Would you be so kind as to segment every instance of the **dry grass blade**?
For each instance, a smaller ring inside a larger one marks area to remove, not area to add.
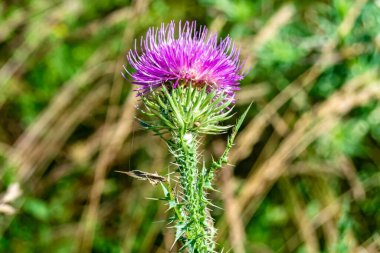
[[[251,44],[254,50],[253,51],[257,50],[258,48],[262,46],[268,41],[274,37],[275,37],[279,30],[289,22],[291,21],[291,19],[295,13],[295,8],[293,4],[287,3],[280,7],[278,11],[274,14],[266,24],[259,32],[255,37]]]
[[[287,209],[291,212],[293,222],[297,225],[299,233],[305,243],[305,251],[309,253],[316,253],[320,252],[318,242],[318,238],[312,224],[308,218],[307,213],[304,206],[301,202],[300,198],[298,197],[296,192],[293,188],[289,179],[287,178],[283,178],[279,180],[280,186],[284,194],[284,196],[287,200]]]
[[[137,102],[136,95],[131,91],[121,111],[121,116],[119,121],[117,122],[115,132],[110,139],[104,139],[107,135],[105,134],[102,139],[101,153],[100,154],[97,161],[95,170],[94,181],[89,197],[89,204],[86,211],[84,212],[79,231],[79,249],[83,252],[90,252],[93,244],[94,232],[100,199],[103,189],[105,181],[105,177],[107,170],[113,161],[117,156],[130,132],[132,131],[132,126],[135,113],[135,106]],[[118,99],[120,88],[115,79],[114,85],[112,90],[109,109],[107,115],[106,125],[110,124],[113,121],[117,114],[114,108]],[[146,10],[148,1],[142,0],[134,1],[132,8],[134,15],[130,16],[131,19],[139,16]],[[133,29],[129,31],[127,29],[123,37],[132,36],[134,33]],[[119,63],[122,61],[119,58]]]
[[[98,86],[98,88],[89,93],[79,104],[75,105],[64,113],[58,120],[54,126],[53,130],[48,132],[45,139],[43,139],[36,144],[34,152],[23,158],[17,166],[18,166],[17,176],[19,181],[24,183],[29,180],[33,179],[33,181],[29,182],[29,186],[37,186],[39,178],[43,173],[46,168],[46,164],[57,154],[65,143],[67,139],[75,128],[79,124],[87,117],[89,116],[89,112],[97,107],[106,97],[107,86]],[[11,221],[10,219],[3,227],[7,227]]]
[[[308,145],[321,135],[325,133],[334,126],[337,120],[353,108],[364,104],[373,99],[378,99],[380,95],[380,87],[378,82],[367,84],[359,89],[354,89],[355,92],[347,94],[344,89],[338,92],[316,109],[315,112],[308,113],[299,120],[294,129],[289,135],[281,144],[277,151],[251,176],[247,180],[239,195],[239,202],[242,209],[251,201],[257,201],[262,198],[263,194],[268,191],[271,186],[285,171],[288,163],[304,150]]]
[[[81,6],[79,2],[68,1],[55,7],[48,12],[44,12],[43,17],[38,19],[32,19],[27,28],[24,40],[17,48],[10,59],[0,68],[0,107],[2,106],[6,99],[8,99],[7,92],[8,94],[8,87],[11,82],[11,80],[15,73],[22,68],[29,57],[39,48],[52,32],[49,21],[54,20],[59,23],[68,13],[74,15],[80,12]],[[34,35],[38,34],[38,36]]]
[[[80,237],[80,246],[81,252],[88,252],[91,248],[96,219],[100,196],[101,196],[104,185],[104,179],[107,169],[116,157],[129,133],[131,132],[131,128],[134,117],[135,106],[134,106],[137,100],[135,94],[131,92],[122,109],[123,114],[121,116],[118,122],[117,127],[113,135],[101,152],[96,165],[93,185],[89,197],[89,205],[87,209],[84,213],[84,215],[79,233]]]
[[[16,143],[14,151],[10,155],[11,162],[15,164],[19,164],[25,156],[33,150],[35,145],[39,142],[41,137],[43,137],[43,133],[52,128],[52,126],[59,116],[67,110],[82,88],[82,89],[89,85],[96,78],[104,74],[104,70],[108,68],[109,70],[109,63],[102,64],[98,64],[85,71],[82,72],[63,85],[63,88],[46,109],[40,114],[38,118],[23,134]],[[95,63],[90,58],[89,62]],[[95,59],[99,60],[99,57],[94,57]]]
[[[334,51],[337,44],[337,38],[333,38],[325,44],[322,49],[322,53],[316,61],[316,63],[308,70],[283,90],[268,104],[263,108],[260,112],[247,126],[239,135],[237,139],[236,149],[232,150],[231,159],[231,163],[235,164],[237,162],[247,157],[251,152],[254,146],[259,139],[265,128],[268,124],[270,119],[276,114],[277,110],[289,100],[306,87],[311,86],[324,70],[345,58],[353,57],[355,55],[362,53],[360,50],[350,51],[351,54],[345,54],[343,49],[342,53],[337,55]],[[352,29],[353,23],[357,18],[366,0],[358,0],[355,5],[351,8],[349,13],[342,22],[340,27],[346,33]],[[286,7],[284,9],[286,10],[290,7]]]
[[[18,10],[14,12],[13,12],[3,23],[0,29],[0,42],[2,42],[9,38],[11,33],[25,21],[25,17],[26,13],[24,10]]]
[[[339,196],[332,198],[326,204],[322,210],[321,210],[313,217],[310,220],[315,230],[322,226],[326,224],[336,216],[338,215],[341,210],[341,203],[343,199],[347,199],[351,193],[351,191],[348,191]],[[378,187],[378,182],[380,178],[380,173],[376,173],[376,174],[362,182],[365,189],[367,191],[374,187]],[[335,246],[337,239],[337,234],[336,227],[328,226],[328,228],[334,228],[333,231],[328,231],[327,235],[333,238],[326,237],[327,240],[332,239],[333,244],[328,244]],[[286,247],[294,243],[296,235],[295,235],[286,242],[287,246]],[[365,244],[360,246],[355,246],[352,252],[360,252],[362,246],[363,246],[367,243],[363,243]],[[332,248],[330,248],[329,252],[335,253],[335,250]],[[294,251],[295,247],[290,246],[289,250]],[[375,246],[376,244],[376,240],[374,240]],[[376,245],[379,245],[380,240]],[[329,189],[328,187],[324,189]],[[372,240],[367,240],[368,242]],[[280,250],[280,251],[284,248],[281,248]],[[376,233],[374,236],[376,237]],[[353,238],[350,239],[354,240]]]
[[[288,23],[291,19],[295,13],[295,8],[293,4],[287,3],[280,7],[278,11],[270,18],[266,24],[254,37],[247,45],[251,45],[251,48],[243,48],[243,53],[249,56],[246,62],[246,65],[251,67],[254,66],[254,60],[256,51],[262,47],[265,43],[269,41],[276,36],[280,29]],[[254,52],[253,54],[250,52]],[[244,51],[247,50],[247,52]]]
[[[108,87],[107,85],[100,85],[92,91],[77,105],[72,108],[69,108],[60,115],[51,127],[50,131],[46,131],[42,138],[39,142],[34,144],[34,148],[29,150],[29,153],[20,159],[18,164],[19,168],[18,175],[19,173],[20,180],[24,181],[29,179],[34,174],[36,174],[36,169],[39,168],[38,174],[42,173],[42,169],[47,162],[54,158],[56,153],[61,149],[67,139],[76,127],[79,124],[87,117],[91,115],[90,112],[93,110],[106,98]]]
[[[237,204],[234,198],[234,190],[231,183],[227,183],[232,179],[232,173],[224,172],[223,175],[224,175],[223,179],[224,183],[223,192],[224,207],[227,213],[226,220],[230,230],[229,235],[231,245],[236,253],[245,253],[245,239],[244,226],[238,211],[240,209],[235,208]],[[258,33],[253,40],[254,42],[250,45],[254,45],[254,48],[246,49],[255,52],[258,48],[263,46],[266,42],[275,36],[281,28],[289,22],[295,11],[294,6],[290,4],[285,4],[273,15],[266,25]],[[246,62],[246,66],[253,66],[252,62],[254,57],[253,53],[246,53],[250,56]],[[237,156],[233,149],[230,156],[232,158],[230,163],[234,164],[235,160],[233,158]],[[244,54],[244,47],[243,52]]]
[[[224,200],[224,207],[226,211],[226,219],[228,223],[228,227],[230,228],[230,232],[228,234],[229,241],[234,252],[239,253],[245,253],[245,241],[246,241],[243,223],[242,222],[241,217],[239,217],[239,213],[237,212],[238,208],[238,204],[234,199],[234,188],[233,182],[231,179],[233,176],[233,171],[230,167],[223,170],[220,187],[221,187],[223,202]]]

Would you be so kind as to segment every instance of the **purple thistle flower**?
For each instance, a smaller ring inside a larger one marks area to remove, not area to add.
[[[175,88],[182,83],[190,84],[194,86],[202,87],[206,86],[208,90],[216,89],[218,93],[223,93],[229,98],[234,99],[235,91],[239,89],[239,82],[245,76],[241,73],[242,65],[239,59],[240,50],[236,49],[229,36],[219,41],[216,34],[209,35],[207,28],[202,25],[198,30],[196,27],[196,22],[187,22],[182,26],[180,21],[178,27],[178,33],[176,36],[176,25],[173,20],[169,25],[161,24],[160,28],[150,28],[146,34],[145,38],[141,37],[141,53],[138,53],[136,44],[134,50],[130,50],[127,56],[129,64],[135,71],[134,73],[129,73],[124,65],[125,71],[132,77],[133,83],[139,86],[137,90],[140,95],[147,93],[152,89],[157,88],[164,84]]]

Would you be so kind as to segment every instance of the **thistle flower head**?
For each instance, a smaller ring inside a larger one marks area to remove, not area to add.
[[[219,41],[217,35],[208,33],[206,26],[196,27],[196,22],[186,22],[182,25],[179,21],[178,28],[173,21],[169,25],[162,24],[160,28],[150,28],[146,34],[145,38],[141,37],[140,53],[136,44],[134,49],[129,51],[127,58],[130,66],[136,71],[129,73],[124,65],[126,72],[132,77],[133,81],[138,87],[137,89],[140,95],[147,93],[154,89],[164,85],[169,88],[176,88],[181,85],[191,85],[197,87],[206,87],[208,91],[214,90],[218,93],[222,93],[229,99],[234,100],[235,91],[239,89],[239,81],[243,79],[243,74],[241,73],[242,65],[239,59],[239,51],[234,45],[229,36]]]

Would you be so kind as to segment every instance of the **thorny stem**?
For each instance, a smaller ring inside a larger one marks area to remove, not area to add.
[[[177,234],[184,242],[186,247],[190,248],[190,252],[202,253],[206,253],[214,252],[215,247],[214,238],[214,230],[207,207],[208,202],[204,187],[204,173],[198,169],[198,164],[199,166],[197,149],[198,145],[197,135],[193,133],[188,132],[175,136],[172,143],[177,164],[180,176],[180,183],[182,190],[182,203],[180,211],[182,221],[180,221],[177,227]]]
[[[233,100],[227,100],[223,94],[217,94],[216,91],[208,92],[206,88],[199,88],[188,85],[169,90],[164,86],[157,91],[152,90],[150,97],[141,97],[146,109],[142,111],[151,121],[139,120],[146,128],[151,130],[165,141],[174,157],[178,168],[180,190],[173,192],[169,181],[169,185],[161,184],[165,193],[163,200],[168,201],[169,209],[174,209],[174,216],[170,221],[175,222],[176,234],[176,241],[184,242],[181,252],[187,249],[189,253],[211,253],[215,252],[216,245],[214,240],[216,232],[208,207],[211,203],[207,198],[207,192],[213,189],[212,185],[215,171],[228,162],[228,154],[233,145],[235,137],[249,109],[249,107],[236,123],[228,139],[226,149],[220,158],[212,163],[209,168],[201,165],[198,150],[200,141],[199,136],[206,134],[218,134],[226,132],[230,127],[219,124],[232,116],[230,105]],[[164,135],[169,134],[167,139]]]

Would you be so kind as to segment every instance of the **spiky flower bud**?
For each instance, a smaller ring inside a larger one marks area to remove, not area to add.
[[[190,132],[200,134],[216,134],[225,132],[230,126],[223,126],[219,124],[232,116],[232,108],[229,108],[233,100],[226,100],[224,93],[217,95],[215,90],[207,92],[205,87],[201,88],[191,86],[180,86],[170,91],[164,85],[157,91],[151,91],[150,94],[145,94],[142,98],[145,108],[141,111],[150,119],[147,121],[142,121],[145,126],[157,132],[164,132],[168,131],[175,132],[179,131],[184,132]]]

